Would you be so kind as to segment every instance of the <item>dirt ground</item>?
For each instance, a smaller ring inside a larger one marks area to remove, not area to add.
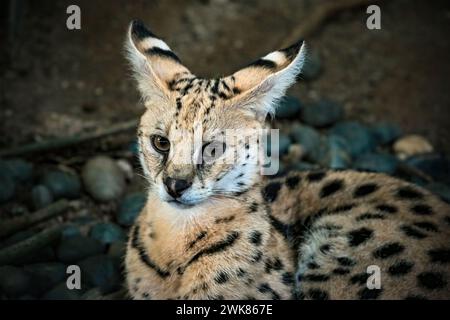
[[[105,1],[95,0],[65,1],[22,1],[25,5],[22,17],[16,21],[17,32],[12,43],[1,40],[0,57],[0,148],[76,133],[136,117],[143,112],[123,54],[123,42],[130,19],[139,18],[165,39],[186,65],[197,75],[212,76],[228,74],[258,57],[277,48],[277,44],[321,1],[303,0],[267,1],[198,0],[194,1]],[[398,123],[405,132],[419,133],[429,138],[439,151],[450,152],[450,49],[450,1],[396,0],[382,2],[382,30],[367,30],[365,8],[345,13],[325,25],[322,30],[307,40],[311,49],[322,57],[323,73],[317,80],[307,83],[301,82],[291,89],[291,93],[307,103],[321,97],[327,97],[344,104],[348,117],[370,122],[387,121]],[[66,7],[71,4],[80,5],[82,15],[82,30],[70,31],[66,28]],[[7,28],[7,1],[0,3],[2,23],[0,38],[7,39],[11,29]]]

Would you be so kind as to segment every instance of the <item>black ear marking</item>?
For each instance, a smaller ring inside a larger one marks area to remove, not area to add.
[[[145,51],[146,54],[150,56],[157,56],[165,58],[170,59],[178,63],[181,63],[181,61],[172,51],[163,49],[157,47],[153,47]]]
[[[131,23],[131,34],[134,40],[142,40],[149,37],[158,38],[155,34],[154,34],[146,27],[142,21],[138,20],[133,20]]]
[[[301,39],[300,40],[288,47],[280,50],[280,51],[284,53],[287,59],[292,60],[296,57],[300,50],[305,40]]]

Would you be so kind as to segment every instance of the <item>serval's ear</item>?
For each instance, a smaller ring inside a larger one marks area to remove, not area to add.
[[[192,76],[190,72],[186,67],[182,65],[178,57],[174,54],[166,43],[149,31],[141,21],[133,21],[130,25],[128,33],[128,38],[126,43],[127,57],[131,64],[137,81],[139,89],[144,99],[159,97],[163,98],[167,98],[170,92],[170,84],[182,77]]]
[[[300,72],[305,60],[306,48],[303,41],[300,41],[295,44],[287,48],[273,52],[257,60],[246,67],[238,71],[231,76],[226,78],[234,82],[234,90],[235,95],[230,100],[235,106],[246,109],[256,114],[259,119],[264,119],[268,114],[273,114],[276,102],[279,99],[284,95],[286,90],[296,81],[296,78]]]

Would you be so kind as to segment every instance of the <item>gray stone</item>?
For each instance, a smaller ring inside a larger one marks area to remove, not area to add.
[[[66,278],[66,267],[64,264],[57,262],[51,262],[49,263],[39,263],[35,264],[27,265],[23,268],[32,276],[33,284],[32,292],[38,296],[43,294],[55,286]]]
[[[131,226],[143,208],[146,202],[146,195],[142,193],[136,192],[138,193],[133,193],[126,196],[121,202],[117,217],[117,221],[120,225],[127,226]]]
[[[80,268],[83,275],[83,282],[90,288],[94,287],[98,287],[103,294],[109,293],[119,289],[121,285],[122,277],[121,279],[120,267],[117,263],[112,257],[105,255],[99,255],[88,258],[84,260],[79,263]]]
[[[77,175],[63,171],[58,170],[54,170],[46,173],[42,178],[41,183],[49,189],[53,195],[55,199],[65,198],[74,199],[80,196],[81,190],[81,185],[80,180]]]
[[[3,203],[9,200],[14,196],[16,187],[16,184],[13,178],[8,175],[0,175],[0,203]]]
[[[300,79],[303,79],[309,81],[313,80],[319,77],[322,71],[322,64],[320,56],[315,52],[308,54],[308,55],[300,73]]]
[[[419,155],[413,156],[409,158],[405,161],[407,164],[416,168],[430,176],[435,180],[441,182],[445,184],[450,185],[450,160],[448,157],[437,154],[425,154],[423,155]]]
[[[33,174],[33,164],[30,163],[22,159],[11,159],[7,160],[0,160],[0,176],[8,175],[16,181],[19,182],[28,182],[32,180]]]
[[[328,144],[329,148],[328,155],[328,162],[327,167],[334,169],[344,169],[348,168],[351,164],[351,157],[349,153],[349,146],[347,142],[344,138],[334,135],[328,136]]]
[[[363,125],[357,122],[351,121],[347,121],[336,124],[328,133],[340,136],[345,139],[350,147],[350,153],[354,158],[362,154],[367,153],[373,150],[376,146],[376,141],[370,129]]]
[[[356,160],[353,165],[354,168],[363,171],[378,172],[390,174],[394,174],[397,168],[398,164],[398,160],[394,156],[389,154],[375,153],[370,153],[359,156]]]
[[[399,126],[394,124],[388,123],[376,123],[371,129],[372,132],[375,138],[377,144],[385,145],[391,143],[400,137],[402,133],[402,131]]]
[[[115,161],[110,158],[102,156],[98,156],[89,160],[82,169],[82,176],[84,185],[89,194],[96,200],[100,202],[106,202],[115,200],[123,194],[126,186],[125,175],[116,163]]]
[[[99,241],[104,244],[110,244],[114,242],[121,241],[125,241],[126,235],[124,231],[117,225],[113,223],[98,223],[91,228],[90,233],[90,237]]]
[[[49,205],[53,202],[53,196],[49,189],[46,186],[42,185],[38,185],[34,186],[31,192],[31,196],[34,209],[40,209]]]
[[[318,131],[313,128],[309,126],[297,124],[291,128],[290,132],[290,136],[294,142],[300,144],[306,156],[311,155],[313,152],[321,142],[321,135]]]

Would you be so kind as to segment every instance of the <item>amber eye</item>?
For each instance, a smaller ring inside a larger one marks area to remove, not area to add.
[[[170,148],[170,143],[168,139],[164,137],[158,135],[154,135],[149,139],[151,139],[151,143],[153,147],[157,152],[162,153],[164,154],[169,152]]]

